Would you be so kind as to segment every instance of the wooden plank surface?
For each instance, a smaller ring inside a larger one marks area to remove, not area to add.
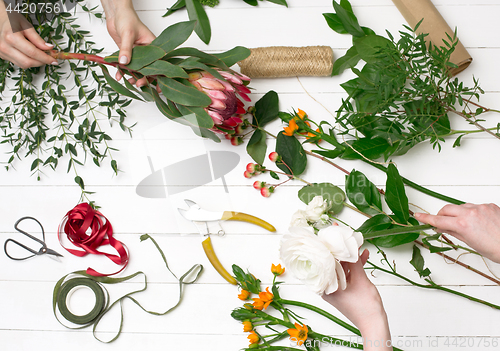
[[[193,225],[180,217],[176,208],[184,206],[183,199],[188,198],[214,210],[236,210],[254,214],[274,224],[278,232],[272,234],[250,224],[222,223],[226,236],[212,238],[222,263],[227,267],[235,263],[255,274],[266,285],[271,284],[270,264],[279,262],[279,243],[294,212],[303,206],[296,194],[301,184],[291,183],[279,188],[269,199],[264,199],[242,175],[246,164],[251,161],[243,146],[234,147],[225,141],[217,145],[199,139],[187,128],[166,120],[151,104],[134,103],[128,109],[128,124],[138,123],[131,138],[116,128],[111,129],[112,145],[121,151],[114,153],[122,172],[115,177],[109,167],[98,168],[91,165],[79,171],[103,212],[113,224],[117,238],[128,246],[132,257],[126,274],[141,270],[148,276],[149,288],[137,297],[148,309],[162,311],[173,305],[177,292],[175,280],[166,270],[152,243],[139,241],[140,234],[150,233],[163,249],[173,271],[179,276],[197,262],[206,267],[198,283],[186,287],[182,305],[170,314],[159,317],[146,314],[130,302],[125,302],[123,333],[115,343],[105,345],[93,339],[91,329],[69,330],[59,324],[52,314],[52,290],[57,280],[70,272],[91,267],[110,271],[116,268],[105,259],[93,257],[77,258],[64,251],[57,241],[57,227],[64,214],[77,203],[80,192],[73,180],[74,175],[60,167],[57,172],[47,171],[40,181],[30,176],[29,163],[16,163],[16,170],[0,169],[0,235],[4,238],[16,236],[13,225],[18,218],[28,215],[38,218],[46,228],[48,246],[64,254],[59,262],[44,256],[17,263],[0,254],[0,312],[0,337],[2,350],[151,350],[239,350],[248,344],[240,323],[230,317],[231,310],[240,306],[236,288],[226,283],[210,265],[201,248],[201,239]],[[418,289],[404,282],[377,272],[369,277],[379,288],[387,310],[396,346],[408,350],[491,350],[500,348],[500,332],[497,328],[500,312],[445,293]],[[194,34],[185,44],[216,53],[238,45],[250,47],[328,45],[333,48],[335,57],[341,57],[350,45],[350,37],[336,34],[325,23],[322,13],[333,12],[330,0],[288,0],[289,9],[264,1],[254,8],[239,0],[222,0],[220,6],[207,10],[213,29],[212,42],[207,47]],[[463,139],[461,148],[452,148],[453,139],[447,139],[440,154],[427,143],[417,146],[406,155],[394,159],[402,175],[434,190],[474,203],[499,202],[500,194],[500,142],[488,136],[475,134]],[[500,88],[498,18],[500,14],[500,0],[434,0],[437,8],[452,27],[457,26],[460,38],[475,60],[459,77],[467,83],[478,77],[486,93],[481,101],[488,107],[499,108]],[[136,186],[152,172],[148,158],[156,170],[207,152],[207,150],[228,150],[241,156],[238,165],[225,176],[228,193],[220,179],[163,199],[147,199],[137,195]],[[256,79],[251,82],[253,103],[271,88],[280,94],[280,110],[304,109],[314,120],[333,120],[332,114],[345,96],[339,84],[349,79],[349,74],[331,78]],[[499,286],[428,252],[423,255],[439,284],[500,304]],[[380,33],[387,29],[394,33],[401,29],[404,19],[390,0],[351,0],[360,23]],[[158,35],[169,24],[187,19],[185,10],[166,18],[161,17],[173,1],[136,0],[135,5],[141,19]],[[315,304],[342,318],[340,314],[287,273],[282,296]],[[303,177],[312,183],[326,181],[343,186],[344,174],[318,160],[311,160]],[[117,48],[106,32],[104,23],[81,14],[78,22],[93,33],[96,43],[110,53]],[[308,318],[307,322],[321,332],[349,339],[352,335],[335,325],[304,311],[296,311]],[[361,162],[341,160],[337,163],[348,170],[361,170],[378,186],[385,186],[385,175]],[[387,250],[400,271],[419,280],[408,261],[410,246]],[[431,212],[438,211],[445,204],[407,188],[410,202]],[[115,311],[100,326],[100,336],[106,338],[116,329],[118,316]],[[140,280],[109,287],[112,298],[137,288]],[[344,211],[340,217],[355,227],[365,219],[356,213]],[[488,273],[483,260],[469,255],[460,259]],[[471,127],[455,115],[451,123],[456,130]],[[494,126],[500,122],[500,115],[487,114],[485,125]],[[276,134],[283,126],[275,121],[268,128]],[[500,276],[500,267],[489,262],[489,269]],[[0,151],[3,155],[8,149],[2,144]]]

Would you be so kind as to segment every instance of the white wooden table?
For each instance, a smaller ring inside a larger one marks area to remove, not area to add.
[[[128,108],[129,123],[137,122],[132,139],[113,127],[113,145],[121,151],[114,154],[123,172],[114,177],[110,169],[90,167],[80,170],[88,190],[97,192],[92,196],[114,227],[116,236],[130,248],[131,260],[125,275],[141,270],[148,274],[149,288],[136,297],[150,310],[163,311],[172,305],[177,293],[175,281],[166,270],[152,243],[138,241],[141,234],[148,233],[156,239],[164,251],[172,269],[180,276],[196,262],[206,267],[197,284],[186,286],[183,302],[173,313],[160,317],[145,314],[131,303],[125,301],[123,333],[113,344],[103,344],[93,339],[91,329],[69,330],[59,324],[52,314],[52,291],[56,281],[67,273],[89,267],[109,271],[116,268],[107,259],[94,257],[76,258],[60,247],[55,232],[64,214],[76,205],[80,192],[63,165],[55,173],[48,170],[40,182],[30,175],[28,162],[16,165],[18,171],[0,169],[0,232],[3,239],[15,235],[13,225],[18,218],[29,215],[38,218],[46,228],[48,246],[64,254],[61,263],[43,256],[17,263],[0,254],[0,340],[2,350],[169,350],[238,350],[248,345],[240,323],[230,317],[231,310],[242,305],[237,298],[237,288],[226,283],[211,266],[203,252],[195,227],[180,217],[176,210],[186,197],[212,209],[244,211],[262,218],[276,225],[277,233],[271,234],[258,227],[242,223],[224,223],[226,237],[213,237],[213,243],[221,261],[228,269],[233,263],[249,270],[262,280],[264,287],[271,283],[270,265],[279,262],[279,242],[295,210],[305,207],[296,196],[301,184],[295,183],[280,188],[268,199],[263,198],[242,175],[246,164],[251,161],[243,146],[233,147],[226,140],[217,145],[197,138],[189,129],[166,120],[152,104],[134,103]],[[406,350],[483,350],[500,349],[500,312],[441,292],[422,290],[377,272],[371,279],[378,287],[386,307],[395,344]],[[185,45],[213,52],[219,52],[240,45],[248,47],[330,45],[336,57],[340,57],[350,45],[351,37],[336,34],[326,26],[322,13],[333,12],[330,0],[289,0],[289,9],[265,1],[253,9],[240,0],[222,0],[220,6],[207,10],[213,29],[212,42],[207,47],[194,34]],[[439,154],[426,143],[417,146],[406,155],[395,160],[401,173],[419,184],[472,203],[497,202],[500,197],[499,141],[486,135],[464,137],[461,148],[452,148],[453,140],[448,140]],[[474,59],[472,65],[458,76],[468,84],[475,75],[486,93],[482,100],[485,105],[498,109],[500,104],[498,57],[500,53],[499,26],[500,0],[434,0],[435,5],[452,28],[458,26],[459,37]],[[240,164],[226,176],[227,194],[220,179],[165,199],[147,199],[136,195],[136,185],[151,172],[148,156],[156,170],[201,154],[209,150],[229,150],[241,155]],[[313,120],[332,120],[332,115],[308,96],[305,90],[332,112],[337,108],[344,93],[339,85],[350,77],[346,74],[333,78],[299,78],[281,79],[255,79],[250,85],[255,89],[251,96],[254,103],[271,88],[279,93],[281,111],[303,108]],[[456,265],[444,262],[442,258],[423,253],[437,283],[500,304],[500,287]],[[381,34],[387,29],[394,33],[401,29],[404,19],[390,0],[351,0],[361,24],[370,27]],[[174,1],[138,1],[134,2],[141,18],[156,35],[170,24],[187,19],[186,11],[181,11],[167,18],[160,17]],[[285,298],[305,301],[326,309],[340,317],[336,311],[289,274],[285,274],[281,293]],[[312,182],[328,181],[342,186],[345,175],[318,160],[311,160],[304,178]],[[353,336],[335,324],[297,309],[318,332],[348,339]],[[90,28],[98,45],[106,47],[106,52],[114,51],[115,45],[107,34],[104,23],[81,16],[82,26]],[[400,271],[419,279],[409,264],[411,247],[407,245],[387,252],[397,263]],[[384,186],[385,178],[382,173],[360,162],[338,160],[343,168],[361,170],[377,185]],[[408,189],[409,200],[431,212],[437,212],[444,203]],[[101,325],[103,339],[116,329],[117,315],[111,314]],[[138,286],[134,282],[108,288],[113,298]],[[355,227],[364,220],[360,215],[347,210],[340,217]],[[486,271],[482,260],[464,255],[462,260]],[[484,125],[495,126],[500,120],[500,115],[488,114]],[[453,129],[469,127],[458,117],[452,116]],[[282,126],[277,121],[270,126],[271,131],[278,132]],[[73,298],[83,300],[85,294]]]

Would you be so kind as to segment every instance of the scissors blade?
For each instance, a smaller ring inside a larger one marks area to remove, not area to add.
[[[46,249],[45,253],[51,255],[59,257],[63,257],[64,256],[55,251],[49,248],[46,248]]]

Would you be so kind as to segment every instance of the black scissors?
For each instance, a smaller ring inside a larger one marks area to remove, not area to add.
[[[17,260],[24,260],[32,257],[41,255],[46,254],[62,257],[62,255],[51,249],[47,248],[45,241],[45,236],[44,229],[41,223],[37,219],[28,216],[20,218],[14,225],[14,228],[19,232],[23,234],[42,245],[42,247],[37,251],[15,240],[10,238],[6,240],[4,246],[4,250],[6,254],[10,259]],[[29,219],[36,221],[39,225],[42,231],[43,241],[26,232],[19,228],[18,225],[23,221]],[[28,251],[33,254],[25,257],[14,257],[10,255],[7,250],[7,244],[10,242],[14,243]]]

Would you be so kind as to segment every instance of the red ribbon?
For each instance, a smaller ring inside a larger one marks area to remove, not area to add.
[[[72,254],[77,256],[82,257],[88,254],[104,255],[117,264],[123,266],[119,271],[109,274],[100,273],[89,267],[85,272],[93,276],[107,276],[116,274],[120,272],[127,266],[129,259],[128,253],[124,245],[113,237],[113,231],[110,221],[98,211],[94,209],[87,203],[81,203],[67,213],[63,219],[58,229],[58,237],[62,247]],[[77,250],[64,247],[61,241],[61,227],[63,227],[68,239],[77,247],[84,250]],[[105,245],[110,245],[117,251],[118,255],[98,251],[98,248]],[[86,233],[90,228],[90,234]]]

